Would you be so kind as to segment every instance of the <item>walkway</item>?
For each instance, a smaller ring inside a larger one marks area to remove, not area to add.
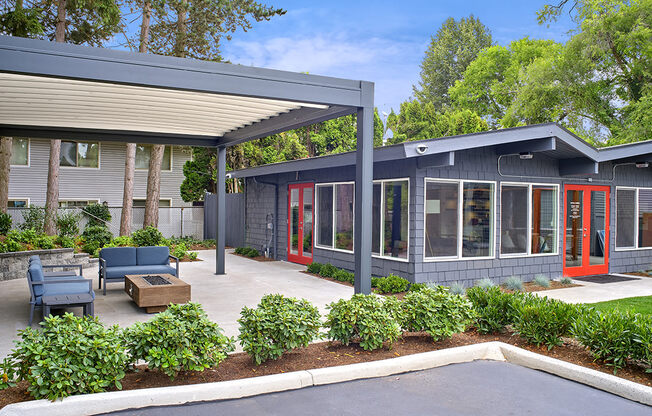
[[[580,415],[603,416],[622,415],[634,416],[651,415],[650,407],[571,381],[553,375],[507,363],[492,361],[476,361],[471,363],[456,364],[423,371],[379,378],[367,379],[231,400],[190,404],[180,406],[156,407],[111,413],[117,416],[175,415],[182,413],[186,416],[221,415],[335,415],[446,415],[450,416],[485,415]]]
[[[314,277],[300,272],[306,267],[286,262],[260,262],[230,254],[226,256],[226,275],[214,276],[215,262],[215,250],[210,250],[199,251],[200,262],[185,262],[180,265],[181,278],[192,285],[192,300],[202,304],[211,319],[217,322],[225,331],[227,336],[237,336],[239,327],[237,320],[243,306],[254,307],[265,294],[278,293],[288,296],[307,299],[317,306],[322,314],[328,313],[325,306],[331,302],[352,296],[353,288]],[[0,359],[8,354],[14,346],[13,340],[17,339],[16,331],[27,326],[29,311],[29,290],[25,279],[0,282]],[[84,272],[86,277],[94,280],[93,286],[96,293],[95,314],[106,324],[116,324],[127,326],[138,321],[145,321],[153,317],[136,306],[125,292],[123,283],[109,283],[105,297],[98,288],[97,269],[88,269]],[[37,327],[42,312],[37,309],[33,326]],[[81,308],[71,309],[77,314],[81,314]]]
[[[633,277],[639,279],[622,282],[601,284],[592,282],[580,281],[574,282],[582,285],[582,286],[536,292],[535,293],[541,296],[545,296],[571,303],[592,303],[618,299],[639,296],[652,296],[652,278],[626,275],[621,276]]]

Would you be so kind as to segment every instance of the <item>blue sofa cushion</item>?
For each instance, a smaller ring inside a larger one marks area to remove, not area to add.
[[[89,292],[89,287],[87,282],[81,282],[79,283],[70,283],[48,284],[45,285],[45,290],[42,295],[45,296],[57,295],[66,294],[83,294],[90,293],[93,299],[95,299],[93,290]],[[36,299],[36,303],[40,305],[42,302],[42,296],[38,296]]]
[[[137,264],[136,253],[136,247],[110,247],[108,248],[102,248],[100,251],[100,258],[105,259],[107,267],[122,266],[133,266]]]
[[[176,277],[176,268],[166,265],[140,265],[138,266],[129,266],[111,267],[107,267],[106,272],[106,279],[113,279],[122,278],[126,275],[151,274],[170,274]]]
[[[37,255],[32,255],[31,257],[30,255],[29,261],[30,263],[35,262],[41,263],[41,260],[39,256]]]
[[[169,248],[166,246],[154,246],[150,247],[137,247],[137,265],[165,265],[169,264]]]
[[[28,271],[32,282],[43,282],[44,278],[43,271],[40,263],[35,263],[29,266]],[[33,288],[35,297],[38,297],[42,295],[44,291],[44,285],[34,285]]]

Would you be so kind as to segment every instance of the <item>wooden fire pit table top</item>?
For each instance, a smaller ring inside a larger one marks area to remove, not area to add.
[[[170,274],[149,274],[141,275],[125,275],[125,291],[134,301],[138,306],[146,309],[147,313],[151,313],[164,311],[169,304],[173,303],[177,304],[186,303],[191,300],[191,286],[187,283]],[[147,277],[151,277],[149,282]]]

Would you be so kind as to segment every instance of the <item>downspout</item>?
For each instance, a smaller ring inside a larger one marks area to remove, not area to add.
[[[257,180],[256,177],[252,177],[253,182],[258,184],[274,186],[274,213],[273,228],[272,232],[273,236],[273,251],[274,253],[273,258],[278,261],[277,254],[278,239],[277,236],[278,212],[278,183],[266,182]]]

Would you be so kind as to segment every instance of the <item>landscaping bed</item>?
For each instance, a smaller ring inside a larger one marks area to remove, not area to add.
[[[129,372],[122,381],[123,390],[132,390],[148,388],[216,382],[312,369],[366,362],[491,341],[501,341],[537,353],[613,375],[612,367],[594,362],[589,352],[570,339],[565,340],[564,345],[548,350],[545,346],[537,347],[529,344],[516,335],[510,332],[494,335],[482,335],[472,330],[459,334],[455,334],[449,339],[433,342],[431,337],[424,333],[413,333],[395,342],[391,349],[384,348],[372,351],[366,351],[354,345],[345,346],[338,342],[322,342],[311,344],[307,347],[285,353],[281,358],[256,365],[247,353],[233,353],[215,369],[208,369],[202,372],[189,371],[180,373],[173,381],[161,371],[150,371],[144,366],[139,366],[140,372]],[[27,393],[27,382],[21,382],[15,387],[0,392],[0,408],[9,404],[33,399]],[[652,387],[652,374],[646,374],[643,368],[628,367],[619,370],[616,375],[621,378]]]
[[[651,275],[649,272],[642,271],[638,271],[636,272],[631,272],[623,273],[623,274],[636,276],[643,277],[652,277],[652,273]]]
[[[237,247],[232,254],[238,256],[250,259],[261,262],[269,262],[276,261],[275,259],[262,255],[257,249],[250,247]]]
[[[560,289],[574,287],[578,287],[582,285],[572,283],[570,284],[564,284],[558,281],[554,280],[550,280],[550,287],[544,287],[532,282],[527,282],[523,283],[523,292],[534,292],[552,290],[556,289]]]

